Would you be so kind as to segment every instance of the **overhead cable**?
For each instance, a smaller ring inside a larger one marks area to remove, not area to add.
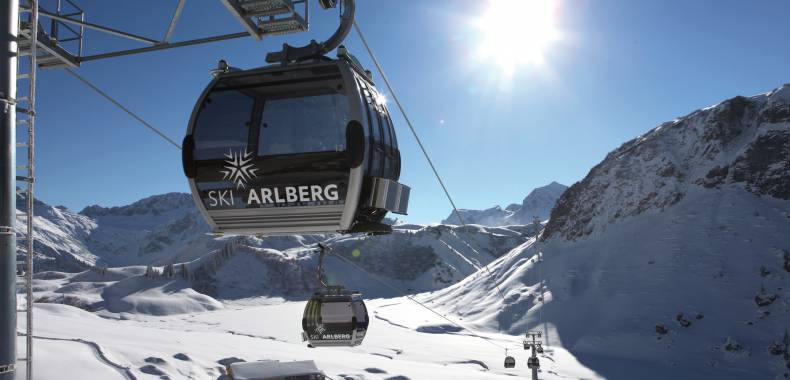
[[[466,225],[455,203],[431,159],[426,149],[418,135],[407,114],[382,67],[369,45],[364,35],[355,20],[353,25],[364,46],[377,69],[400,111],[428,163],[451,205],[454,213],[462,226]],[[494,283],[495,287],[504,301],[505,298],[498,284]],[[493,276],[487,264],[484,267],[490,276]],[[470,243],[466,242],[467,246]]]
[[[69,68],[65,68],[66,72],[73,76],[81,82],[106,99],[114,105],[132,117],[166,141],[179,149],[182,149],[181,145],[176,142],[161,131],[146,121],[141,117],[123,105],[108,94],[86,79]]]
[[[457,327],[462,329],[470,333],[470,335],[484,340],[489,343],[501,349],[506,349],[506,348],[490,340],[490,339],[477,334],[470,328],[462,325],[450,319],[421,302],[415,298],[405,293],[401,290],[383,280],[375,274],[371,273],[350,260],[341,255],[334,255],[334,256],[368,275],[381,284],[412,301],[422,307]]]

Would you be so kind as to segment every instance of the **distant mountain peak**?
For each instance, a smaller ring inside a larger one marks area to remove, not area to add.
[[[533,189],[523,200],[521,204],[514,203],[509,205],[503,210],[501,206],[496,205],[488,209],[480,210],[461,209],[459,210],[465,223],[470,224],[477,224],[489,226],[522,225],[532,223],[534,217],[538,217],[544,220],[548,218],[553,207],[559,197],[568,187],[553,181],[550,184]],[[451,212],[449,216],[441,223],[448,224],[461,224],[454,212]]]
[[[172,192],[168,193],[150,196],[124,206],[104,207],[97,205],[91,205],[84,208],[80,213],[81,214],[92,217],[97,217],[109,215],[122,215],[126,216],[152,214],[158,215],[172,210],[194,207],[192,196],[187,193]]]

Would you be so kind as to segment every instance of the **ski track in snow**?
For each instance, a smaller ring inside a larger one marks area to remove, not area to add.
[[[137,377],[131,372],[130,368],[114,362],[108,358],[106,354],[100,345],[94,342],[85,340],[80,338],[61,338],[40,336],[34,335],[34,339],[50,340],[55,341],[61,341],[81,343],[90,347],[95,356],[99,361],[108,366],[113,368],[127,380],[137,380]]]
[[[395,323],[390,320],[380,316],[377,312],[374,312],[374,317],[378,319],[388,323],[394,326],[402,328],[411,330],[411,328],[406,326]]]

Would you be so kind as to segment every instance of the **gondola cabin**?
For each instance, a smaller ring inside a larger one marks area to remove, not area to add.
[[[183,144],[183,166],[196,204],[215,233],[255,234],[274,235],[280,234],[353,232],[386,233],[392,229],[381,222],[387,212],[403,214],[407,212],[410,188],[398,182],[401,168],[400,155],[393,125],[383,98],[373,85],[371,74],[363,69],[353,56],[342,51],[336,59],[321,57],[287,65],[276,65],[245,71],[227,68],[219,71],[200,97],[194,109]]]
[[[515,366],[515,361],[514,357],[510,356],[505,357],[504,366],[506,368],[514,368]]]
[[[307,303],[304,312],[302,321],[303,333],[303,340],[308,341],[309,345],[313,347],[338,346],[355,346],[361,344],[366,334],[369,323],[367,310],[360,293],[341,290],[327,293],[321,292],[315,293]]]

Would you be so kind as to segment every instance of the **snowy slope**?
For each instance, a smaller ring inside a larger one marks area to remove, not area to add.
[[[466,380],[501,380],[530,376],[526,364],[527,353],[520,349],[519,337],[496,333],[484,334],[483,339],[463,333],[443,333],[421,332],[442,324],[442,319],[401,298],[374,300],[367,302],[371,319],[368,333],[362,345],[352,348],[308,348],[300,337],[303,302],[225,309],[207,313],[157,317],[139,316],[133,319],[103,318],[71,306],[47,304],[36,306],[36,337],[34,355],[35,378],[44,380],[70,378],[89,380],[128,379],[190,379],[207,380],[224,379],[224,364],[236,361],[279,360],[285,362],[299,360],[312,360],[332,379],[374,380],[441,379]],[[542,355],[542,380],[588,379],[597,380],[603,378],[581,364],[565,350],[557,348]],[[508,347],[517,359],[517,368],[503,369],[504,350],[500,347]],[[18,340],[20,347],[25,341],[21,336]]]
[[[461,216],[466,224],[476,224],[488,226],[526,225],[532,223],[535,216],[539,217],[542,221],[548,219],[551,211],[557,201],[568,187],[553,181],[548,185],[536,188],[529,193],[523,200],[521,204],[512,204],[503,209],[498,205],[488,209],[482,210],[458,209]],[[460,224],[458,217],[453,211],[442,223],[447,224]]]
[[[772,92],[750,98],[736,98],[663,125],[615,150],[563,195],[554,210],[540,242],[529,241],[491,264],[492,277],[479,273],[452,286],[420,297],[429,304],[454,314],[479,328],[519,333],[533,328],[545,331],[551,344],[564,346],[584,364],[609,379],[774,379],[790,375],[783,337],[790,323],[790,201],[787,191],[790,183],[790,84]],[[536,253],[542,251],[543,261],[538,263]]]
[[[397,228],[391,236],[335,236],[321,240],[318,235],[268,238],[232,236],[218,238],[213,241],[219,248],[207,251],[197,259],[160,266],[136,266],[109,268],[98,267],[76,274],[52,272],[38,272],[35,277],[44,283],[38,285],[37,302],[67,304],[103,314],[141,314],[164,315],[213,310],[221,307],[219,301],[243,304],[259,302],[261,297],[289,300],[303,300],[319,288],[317,277],[318,256],[316,243],[322,241],[332,249],[332,254],[324,260],[327,281],[361,291],[368,297],[390,297],[440,289],[459,281],[524,241],[522,234],[508,229],[476,226],[454,227],[441,225],[428,227],[406,226],[410,229]],[[393,289],[379,283],[385,280]],[[347,262],[331,255],[342,256]]]
[[[510,228],[398,225],[392,235],[369,237],[359,236],[307,235],[267,237],[216,237],[206,234],[208,228],[196,210],[189,194],[172,193],[145,198],[128,206],[107,208],[91,205],[78,214],[63,207],[52,207],[37,201],[35,222],[36,244],[36,270],[80,271],[93,267],[111,267],[149,265],[161,268],[169,264],[189,263],[196,270],[203,267],[232,241],[244,242],[233,247],[231,260],[218,261],[202,272],[197,288],[211,295],[218,295],[216,289],[226,289],[214,283],[216,278],[235,279],[232,288],[245,287],[245,291],[223,291],[221,298],[235,299],[265,295],[300,295],[313,289],[314,269],[317,264],[316,243],[322,242],[334,248],[337,253],[358,261],[363,268],[397,281],[405,292],[433,290],[456,282],[520,243],[533,231],[518,225]],[[342,277],[356,277],[347,273],[347,265],[329,259],[330,274]],[[273,276],[265,284],[255,280],[262,273],[269,273]],[[365,290],[371,287],[367,281],[347,284]],[[19,245],[23,246],[25,237],[20,223],[18,227],[20,234]],[[24,204],[20,198],[19,208],[24,210]]]

